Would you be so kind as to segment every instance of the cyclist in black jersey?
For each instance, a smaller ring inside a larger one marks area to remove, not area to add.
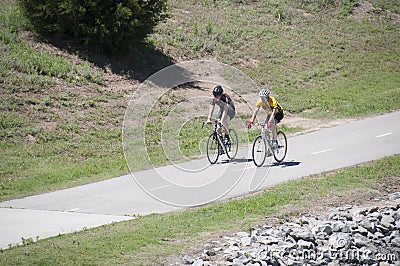
[[[225,134],[225,140],[229,142],[229,121],[234,118],[235,114],[235,107],[233,101],[230,96],[226,94],[223,92],[223,88],[219,85],[213,89],[213,93],[214,97],[210,102],[210,106],[208,118],[206,122],[208,124],[212,123],[211,119],[214,111],[215,105],[218,105],[220,108],[219,113],[217,117],[221,122],[223,126]]]

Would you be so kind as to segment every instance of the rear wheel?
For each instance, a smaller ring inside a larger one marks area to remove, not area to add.
[[[278,145],[274,150],[274,157],[277,162],[282,162],[284,159],[286,155],[287,151],[287,139],[285,133],[281,131],[277,132],[277,139]]]
[[[229,159],[234,159],[237,154],[238,150],[238,137],[235,130],[234,129],[230,129],[229,131],[230,139],[230,143],[225,147],[226,149],[226,153]]]
[[[209,161],[211,164],[215,164],[217,162],[219,155],[219,143],[217,137],[215,133],[213,133],[208,137],[207,144],[207,157]]]
[[[267,147],[266,143],[261,136],[258,136],[254,141],[252,151],[252,155],[254,164],[259,167],[263,165],[265,161],[267,154]]]

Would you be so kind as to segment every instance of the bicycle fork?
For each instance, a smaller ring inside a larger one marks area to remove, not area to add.
[[[224,143],[222,134],[217,133],[217,137],[216,135],[219,145],[219,150],[227,153],[228,152],[228,148],[226,144],[225,146],[225,143]]]

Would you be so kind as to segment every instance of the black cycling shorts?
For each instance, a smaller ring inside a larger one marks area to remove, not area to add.
[[[276,124],[277,124],[283,119],[284,115],[283,109],[282,111],[277,113],[274,118],[276,120]],[[268,115],[265,121],[266,124],[269,120],[270,116],[271,115]]]

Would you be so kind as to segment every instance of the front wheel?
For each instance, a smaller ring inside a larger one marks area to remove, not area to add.
[[[276,161],[280,163],[281,162],[283,161],[286,155],[287,151],[287,139],[285,133],[281,131],[280,131],[278,132],[277,133],[277,138],[278,146],[274,148],[274,157]]]
[[[266,143],[262,137],[260,136],[258,136],[254,141],[252,151],[252,155],[254,164],[258,167],[262,166],[264,163],[267,156],[267,147]]]
[[[226,153],[229,159],[234,159],[237,154],[238,150],[238,137],[235,130],[234,129],[230,129],[229,132],[230,139],[230,143],[226,145]]]
[[[220,145],[217,137],[215,133],[213,133],[208,137],[207,144],[207,157],[209,161],[211,164],[215,164],[217,162],[219,155],[219,145]]]

